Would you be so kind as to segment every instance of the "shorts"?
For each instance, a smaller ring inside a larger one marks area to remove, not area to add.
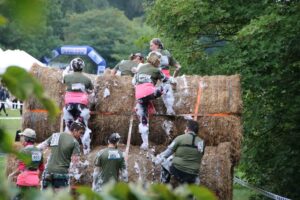
[[[42,178],[42,189],[45,189],[49,187],[49,186],[53,188],[57,188],[68,187],[69,185],[69,176],[68,174],[64,174],[52,173],[44,172]]]

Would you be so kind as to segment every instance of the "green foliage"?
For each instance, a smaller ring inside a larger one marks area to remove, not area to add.
[[[110,0],[109,3],[110,5],[119,9],[125,12],[123,13],[130,19],[132,19],[136,17],[139,17],[144,14],[144,9],[141,0],[125,0],[127,1],[121,0]]]
[[[127,59],[130,54],[134,52],[146,52],[143,42],[143,38],[148,38],[153,33],[152,29],[144,24],[143,16],[139,19],[133,18],[143,14],[142,2],[138,0],[122,1],[94,0],[84,1],[86,0],[55,0],[51,1],[47,0],[35,0],[32,9],[27,9],[29,0],[23,1],[13,0],[11,1],[5,0],[0,3],[0,36],[0,47],[6,49],[19,49],[24,50],[35,57],[39,59],[45,56],[50,57],[51,50],[59,46],[66,45],[89,45],[94,47],[104,58],[107,62],[109,66],[113,66],[122,59]],[[130,21],[127,16],[131,19]]]
[[[92,46],[97,49],[100,54],[106,59],[110,66],[114,66],[120,60],[128,58],[129,54],[141,50],[134,45],[133,41],[137,40],[144,32],[139,20],[131,21],[127,19],[124,15],[124,13],[114,8],[109,8],[102,10],[92,10],[79,14],[73,14],[69,16],[68,20],[68,25],[65,29],[65,40],[66,44],[73,44],[84,45],[88,44]]]
[[[300,25],[299,21],[300,15],[300,1],[252,1],[247,3],[240,1],[228,1],[190,0],[186,1],[180,0],[167,1],[157,0],[149,12],[148,22],[156,26],[161,35],[167,38],[166,42],[171,48],[176,58],[182,64],[184,73],[207,75],[223,74],[228,75],[238,73],[242,75],[242,81],[244,108],[243,118],[244,134],[244,151],[241,167],[250,182],[267,190],[294,199],[300,198],[296,183],[300,181],[299,167],[300,159],[300,149],[297,142],[299,137],[300,101],[299,91],[300,87],[300,53],[299,40]],[[207,53],[212,47],[216,49],[213,54]],[[219,42],[223,42],[222,47],[217,47]]]
[[[14,66],[7,68],[6,72],[2,75],[0,76],[2,80],[1,79],[2,82],[9,90],[14,96],[21,100],[24,100],[33,95],[35,95],[37,99],[41,102],[45,109],[49,110],[49,116],[51,117],[55,117],[58,115],[59,111],[58,107],[57,107],[53,101],[45,96],[42,86],[38,83],[36,79],[34,78],[23,69],[18,67],[12,67]]]

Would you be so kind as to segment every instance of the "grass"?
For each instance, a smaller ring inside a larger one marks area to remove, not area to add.
[[[6,120],[5,118],[6,118],[2,110],[0,117],[0,127],[3,128],[10,133],[11,137],[14,139],[16,131],[20,129],[21,129],[21,119],[10,119]],[[7,109],[8,117],[20,117],[20,115],[19,110],[13,110]],[[5,155],[0,153],[0,169],[5,169],[6,160]],[[0,176],[4,174],[5,172],[5,170],[0,170]]]
[[[17,130],[21,129],[21,119],[5,119],[6,117],[2,110],[0,117],[0,127],[4,128],[7,131],[13,136],[14,136]],[[20,117],[20,115],[19,110],[15,110],[7,109],[8,117]]]
[[[251,195],[253,195],[256,193],[252,191],[247,188],[237,184],[234,184],[233,195],[233,200],[249,200]]]

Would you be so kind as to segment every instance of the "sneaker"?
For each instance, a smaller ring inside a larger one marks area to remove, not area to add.
[[[6,115],[7,116],[8,116],[7,112]]]

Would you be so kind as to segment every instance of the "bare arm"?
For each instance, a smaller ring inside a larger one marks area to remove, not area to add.
[[[178,63],[177,63],[174,65],[176,68],[174,72],[173,77],[177,77],[181,68],[181,65]]]
[[[96,192],[97,192],[101,191],[102,179],[101,181],[100,172],[100,167],[95,166],[97,167],[94,168],[93,177],[92,190]]]
[[[46,140],[41,143],[37,145],[37,148],[41,150],[44,150],[49,146],[48,141],[49,140]]]

